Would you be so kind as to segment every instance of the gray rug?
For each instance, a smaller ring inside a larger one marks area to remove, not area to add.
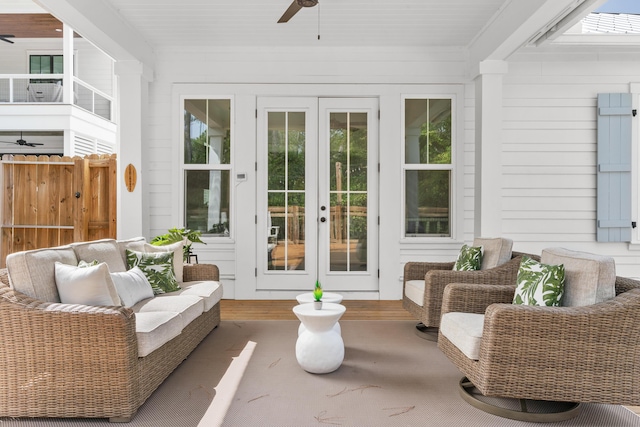
[[[223,321],[150,398],[139,410],[129,427],[207,427],[221,424],[226,427],[269,426],[480,426],[544,426],[548,424],[532,424],[512,421],[486,414],[466,404],[458,395],[457,384],[461,375],[437,348],[436,344],[417,337],[414,332],[415,321],[341,321],[342,333],[345,343],[345,361],[334,373],[319,375],[309,374],[299,367],[295,358],[298,321]],[[565,422],[550,424],[557,427],[574,426],[640,426],[640,417],[620,406],[586,404],[578,417]],[[0,427],[21,427],[25,426],[54,427],[64,426],[87,427],[108,424],[106,420],[14,420],[0,418]]]

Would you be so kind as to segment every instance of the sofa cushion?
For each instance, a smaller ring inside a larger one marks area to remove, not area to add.
[[[79,304],[95,306],[113,306],[120,305],[121,302],[109,273],[109,269],[106,263],[102,262],[94,266],[81,267],[64,264],[59,262],[55,262],[55,279],[61,302],[67,304]]]
[[[10,280],[11,287],[27,296],[48,302],[60,302],[60,298],[57,290],[55,279],[55,261],[75,266],[79,263],[74,250],[69,246],[62,246],[50,248],[19,252],[7,255],[6,262]]]
[[[134,267],[126,272],[111,273],[111,277],[123,305],[127,307],[131,307],[140,301],[148,298],[152,298],[154,294],[151,286],[143,272],[138,267]]]
[[[136,321],[136,333],[138,349],[138,357],[144,357],[146,356],[180,334],[183,328],[183,323],[179,314],[175,312],[154,311],[150,312],[135,313]]]
[[[173,262],[175,275],[178,282],[183,282],[184,257],[183,252],[184,242],[179,242],[168,245],[160,246],[152,245],[143,241],[137,241],[127,244],[126,248],[135,251],[148,253],[169,252],[174,252]]]
[[[408,280],[406,282],[404,291],[407,298],[422,307],[424,303],[425,281],[424,280]]]
[[[480,348],[482,337],[484,321],[484,315],[473,313],[449,312],[442,315],[440,326],[440,332],[465,355],[470,359],[475,360],[479,360]]]
[[[615,297],[615,285],[616,275],[614,258],[562,248],[547,248],[541,252],[541,262],[547,264],[563,264],[565,271],[564,295],[562,301],[562,306],[582,306],[595,304]]]
[[[136,238],[124,239],[116,240],[119,250],[121,256],[124,264],[126,265],[127,264],[126,255],[126,250],[131,243],[138,242],[145,242],[145,238],[143,237],[134,237]]]
[[[136,313],[155,312],[159,311],[175,312],[180,314],[182,321],[182,327],[185,327],[204,312],[204,303],[201,297],[193,295],[173,295],[162,298],[156,297],[140,301],[131,308]]]
[[[72,247],[76,254],[77,259],[87,261],[97,260],[100,262],[105,262],[108,266],[110,272],[121,272],[126,271],[127,268],[120,255],[118,244],[114,239],[103,239],[94,241],[74,243],[70,245]]]
[[[128,268],[139,267],[148,279],[156,295],[181,289],[175,276],[173,264],[174,252],[168,252],[148,253],[135,251],[126,248],[127,260],[127,264]]]
[[[457,271],[468,271],[479,270],[482,264],[483,248],[480,246],[469,246],[465,244],[461,248],[457,259],[452,270]]]
[[[527,256],[523,256],[518,271],[516,283],[516,290],[514,296],[513,303],[538,306],[559,306],[563,295],[565,274],[564,266],[562,264],[558,265],[550,265],[541,263]]]
[[[182,289],[169,293],[158,295],[161,298],[166,296],[179,295],[194,295],[202,298],[204,305],[204,312],[208,311],[212,308],[221,300],[223,292],[223,288],[218,281],[192,281],[190,282],[184,282],[180,284]]]
[[[473,244],[474,247],[482,246],[483,250],[481,270],[484,270],[494,268],[507,262],[511,259],[513,242],[511,239],[503,238],[475,238]]]

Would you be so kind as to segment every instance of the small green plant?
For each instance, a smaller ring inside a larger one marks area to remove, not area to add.
[[[154,237],[150,243],[155,246],[163,246],[182,241],[186,239],[186,242],[183,249],[183,258],[185,262],[188,262],[191,254],[191,246],[193,242],[207,244],[201,240],[201,231],[194,231],[183,228],[170,228],[167,233]]]
[[[321,299],[323,295],[323,291],[321,285],[319,281],[316,281],[313,293],[314,299],[314,300],[318,302],[322,300]]]

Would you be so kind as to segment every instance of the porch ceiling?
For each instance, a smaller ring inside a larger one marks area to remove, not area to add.
[[[556,25],[561,18],[577,8],[583,15],[605,0],[324,0],[320,0],[316,6],[302,9],[286,23],[276,23],[291,4],[292,0],[93,0],[8,0],[16,11],[21,4],[39,7],[67,23],[80,34],[102,48],[116,59],[137,59],[152,67],[154,53],[165,48],[230,48],[243,46],[288,48],[352,47],[365,49],[375,47],[415,47],[429,49],[448,49],[468,50],[473,61],[505,58],[538,33],[561,27]],[[0,5],[0,15],[7,9]],[[0,34],[8,32],[0,26]]]

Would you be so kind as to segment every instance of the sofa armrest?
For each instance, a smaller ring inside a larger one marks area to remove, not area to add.
[[[100,307],[44,302],[29,297],[2,284],[0,288],[0,360],[5,369],[0,370],[0,383],[6,392],[0,394],[0,414],[25,414],[25,408],[35,414],[48,413],[51,407],[60,406],[60,414],[70,411],[65,403],[71,394],[88,402],[99,402],[112,400],[116,389],[121,395],[128,395],[134,403],[139,392],[137,388],[137,341],[135,329],[135,317],[132,310],[124,307]],[[123,410],[113,416],[123,415],[127,410]]]
[[[517,286],[503,285],[474,284],[462,283],[451,283],[445,287],[441,310],[442,315],[448,312],[461,312],[483,314],[491,304],[500,303],[511,303]]]
[[[184,264],[184,277],[183,282],[195,281],[219,281],[219,270],[217,266],[213,264],[208,264],[204,263],[202,264]]]

